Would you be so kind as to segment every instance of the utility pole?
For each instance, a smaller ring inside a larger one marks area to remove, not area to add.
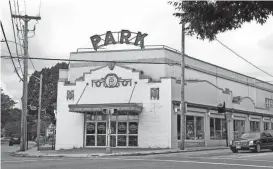
[[[185,148],[185,115],[186,111],[185,102],[185,31],[185,24],[182,20],[182,14],[181,16],[181,22],[182,28],[181,33],[182,31],[181,38],[181,104],[180,102],[181,119],[180,124],[181,122],[180,137],[181,141],[180,142],[180,150],[184,150]],[[182,7],[182,4],[181,5]]]
[[[19,15],[12,15],[12,18],[18,18],[23,20],[24,22],[24,30],[20,30],[23,31],[24,31],[24,62],[23,60],[24,68],[23,87],[22,107],[23,112],[21,118],[23,119],[21,125],[21,136],[20,149],[21,151],[25,151],[26,149],[27,125],[27,109],[28,91],[28,30],[28,22],[31,20],[39,20],[42,18],[37,16]]]
[[[41,103],[42,89],[42,79],[43,75],[41,73],[40,78],[40,82],[39,97],[39,106],[38,111],[37,126],[37,151],[39,151],[40,141],[40,123],[41,109]]]

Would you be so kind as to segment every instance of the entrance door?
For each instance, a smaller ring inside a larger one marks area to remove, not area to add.
[[[86,133],[86,146],[106,146],[106,122],[104,121],[100,122],[87,122]]]
[[[97,138],[96,136],[97,140],[97,146],[106,146],[106,122],[97,122]]]

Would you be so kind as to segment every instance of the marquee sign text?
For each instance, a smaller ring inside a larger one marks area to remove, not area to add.
[[[144,48],[144,38],[149,34],[138,32],[139,33],[131,32],[128,30],[123,30],[119,32],[115,32],[107,31],[106,34],[99,35],[95,35],[90,37],[94,50],[96,50],[102,47],[102,46],[106,46],[112,44],[132,44],[136,46],[141,46],[139,47]]]

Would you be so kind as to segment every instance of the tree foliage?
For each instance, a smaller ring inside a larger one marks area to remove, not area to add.
[[[1,129],[5,126],[8,121],[11,121],[11,112],[13,109],[16,103],[16,102],[3,92],[3,90],[1,87]]]
[[[31,75],[28,86],[29,95],[28,100],[28,105],[38,108],[39,104],[39,95],[40,81],[36,78],[40,78],[40,74],[44,75],[43,76],[42,81],[42,106],[41,121],[46,121],[55,123],[54,107],[55,107],[57,99],[57,87],[59,76],[59,69],[66,69],[68,68],[68,64],[64,62],[62,63],[58,63],[54,66],[50,68],[44,68],[40,71],[36,71]],[[32,115],[37,115],[38,110],[31,111],[29,108],[29,113]]]
[[[184,2],[169,1],[169,4],[173,5],[178,12],[173,15],[180,17],[182,16],[182,20],[184,23],[188,23],[185,28],[185,32],[190,35],[195,35],[199,38],[204,40],[205,39],[214,40],[217,34],[225,32],[229,30],[234,30],[241,27],[243,23],[248,22],[255,21],[260,24],[264,24],[269,17],[273,15],[273,1],[218,1],[214,2],[202,1],[182,1]],[[181,14],[181,7],[183,12]]]

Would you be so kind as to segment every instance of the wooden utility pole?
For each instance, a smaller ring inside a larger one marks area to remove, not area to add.
[[[21,127],[21,136],[20,149],[21,151],[25,151],[26,149],[27,125],[27,109],[28,91],[28,30],[28,22],[31,20],[39,20],[42,18],[37,16],[33,16],[23,15],[25,16],[19,15],[12,15],[12,18],[18,18],[23,20],[24,22],[24,27],[23,25],[24,30],[20,30],[24,32],[24,55],[24,62],[23,60],[24,66],[23,87],[22,107],[23,112],[21,116],[22,120]]]
[[[185,102],[185,34],[184,30],[185,28],[185,24],[182,20],[182,14],[181,17],[181,22],[182,28],[181,33],[182,31],[181,38],[181,100],[180,107],[181,115],[181,119],[180,124],[181,122],[180,137],[180,150],[184,150],[185,148],[185,115],[186,111]]]
[[[41,104],[42,88],[42,80],[43,76],[41,73],[40,78],[40,82],[39,97],[39,106],[38,111],[37,126],[37,151],[39,151],[40,145],[40,124],[41,108]]]

